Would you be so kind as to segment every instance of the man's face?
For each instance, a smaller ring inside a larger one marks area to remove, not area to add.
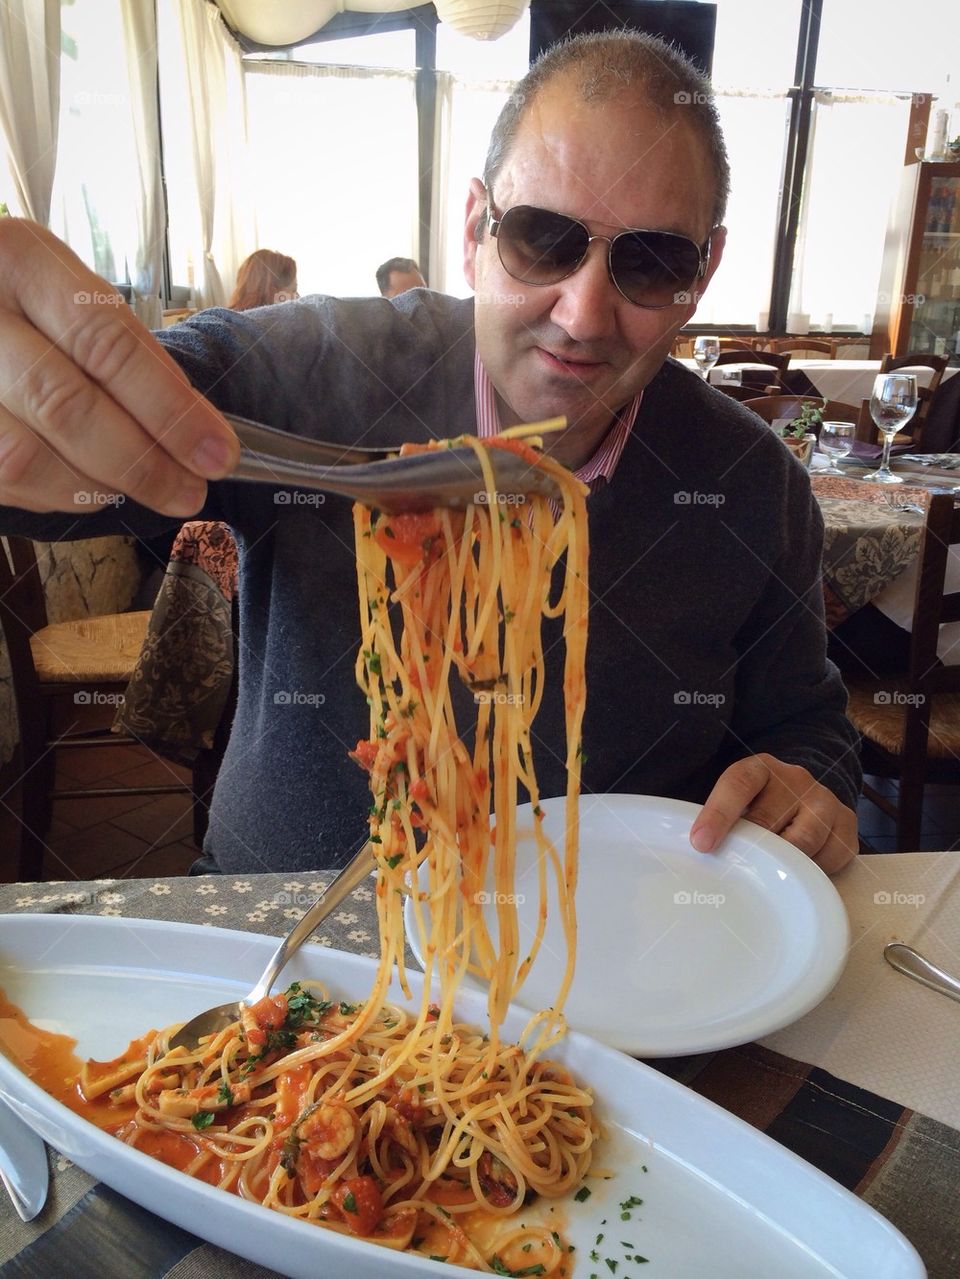
[[[496,241],[485,228],[480,242],[474,237],[488,200],[481,183],[472,182],[465,229],[465,274],[476,292],[476,335],[479,354],[496,388],[503,426],[565,414],[571,428],[550,452],[578,465],[598,446],[614,414],[649,382],[669,354],[675,335],[696,310],[692,301],[658,310],[639,308],[620,295],[607,273],[607,242],[594,242],[579,270],[555,285],[532,286],[513,279],[500,264]],[[714,183],[706,151],[684,119],[682,106],[667,120],[630,99],[583,104],[562,81],[543,90],[524,114],[513,146],[489,194],[498,214],[518,204],[539,206],[577,218],[595,235],[612,236],[627,227],[674,231],[702,244],[710,233]],[[695,285],[701,292],[719,261],[724,236],[715,232],[708,274]]]
[[[392,298],[413,288],[425,287],[425,281],[419,271],[403,272],[394,270],[390,272],[388,287],[383,296],[387,298]]]

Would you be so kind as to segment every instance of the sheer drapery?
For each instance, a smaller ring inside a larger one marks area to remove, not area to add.
[[[153,0],[122,0],[121,8],[138,179],[135,196],[136,206],[137,240],[134,261],[129,267],[132,290],[131,304],[139,319],[149,328],[159,328],[161,321],[160,287],[161,283],[164,227],[165,223],[158,144],[159,128],[157,97],[157,35]]]
[[[17,200],[22,214],[46,226],[49,222],[57,148],[60,102],[60,0],[4,0],[0,7],[0,129],[4,137]]]
[[[358,296],[376,293],[375,271],[380,263],[394,256],[419,257],[418,133],[415,72],[286,63],[247,63],[245,67],[249,172],[257,178],[244,195],[255,214],[255,239],[244,248],[268,247],[296,258],[300,292]]]
[[[469,297],[470,291],[463,274],[463,231],[465,207],[471,178],[482,177],[486,153],[492,128],[514,85],[509,81],[469,82],[449,73],[439,73],[437,79],[437,121],[432,183],[433,223],[431,230],[429,279],[432,287],[456,296]]]
[[[789,311],[809,314],[813,328],[831,316],[833,324],[872,329],[888,215],[901,179],[910,108],[910,97],[887,94],[863,94],[818,90],[815,95],[809,163],[803,196],[794,275]]]
[[[219,9],[209,0],[176,0],[189,95],[196,203],[200,213],[200,243],[194,292],[195,306],[206,307],[225,304],[242,255],[237,247],[249,238],[245,233],[251,193],[247,185],[250,172],[245,163],[246,108],[241,50],[223,25]]]

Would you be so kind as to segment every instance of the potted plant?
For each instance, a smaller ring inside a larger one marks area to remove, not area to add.
[[[805,466],[809,468],[817,433],[823,420],[821,407],[811,400],[801,404],[800,414],[780,430],[782,441],[795,453],[797,459]]]

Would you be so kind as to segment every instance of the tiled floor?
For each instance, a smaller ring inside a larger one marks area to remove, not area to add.
[[[185,874],[199,853],[192,840],[192,802],[190,794],[158,796],[129,796],[112,799],[76,799],[56,802],[44,865],[45,880],[168,876]],[[144,747],[125,747],[61,752],[60,785],[73,783],[106,785],[161,784],[190,781],[190,772],[158,757]],[[920,848],[931,850],[960,849],[960,786],[928,786]],[[873,805],[862,798],[859,807],[861,836],[874,852],[894,851],[893,823]],[[16,848],[17,825],[8,808],[17,808],[14,796],[7,796],[0,805],[0,883],[14,880],[12,849]],[[879,781],[888,793],[893,783]]]
[[[185,874],[198,853],[192,838],[192,797],[186,793],[153,797],[140,795],[56,801],[44,861],[44,880],[165,876]],[[102,786],[163,785],[190,782],[190,772],[154,755],[144,747],[122,746],[92,750],[61,751],[58,766],[58,785],[71,788],[94,784]],[[18,824],[9,809],[17,810],[17,797],[9,794],[0,805],[0,883],[14,880],[12,851],[17,847]]]

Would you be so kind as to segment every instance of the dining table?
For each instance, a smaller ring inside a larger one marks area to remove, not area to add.
[[[650,1059],[649,1064],[799,1155],[890,1220],[919,1251],[931,1279],[955,1279],[960,1272],[960,1005],[894,971],[883,959],[884,944],[897,940],[914,946],[939,966],[960,973],[960,859],[951,852],[862,855],[833,879],[850,923],[849,943],[841,978],[820,1004],[797,1021],[759,1040],[683,1057]],[[275,1272],[205,1242],[202,1219],[190,1231],[168,1223],[49,1149],[50,1185],[46,1206],[32,1222],[23,1223],[0,1188],[0,1276],[4,1279],[46,1279],[61,1275],[100,1279],[267,1279]],[[104,916],[183,923],[281,936],[334,877],[331,869],[297,873],[0,885],[0,917],[25,913]],[[363,882],[320,927],[307,944],[374,956],[379,951],[373,880]]]
[[[825,399],[857,406],[871,395],[875,378],[880,370],[880,360],[832,359],[806,359],[792,359],[781,381],[790,393],[816,395]],[[712,385],[719,385],[734,375],[748,371],[761,374],[765,366],[745,361],[716,366],[710,370],[709,380]],[[897,370],[916,374],[919,388],[929,386],[934,372],[924,365]],[[696,372],[697,366],[693,358],[683,357],[678,362]],[[956,366],[944,369],[943,380],[948,379],[960,371]]]

